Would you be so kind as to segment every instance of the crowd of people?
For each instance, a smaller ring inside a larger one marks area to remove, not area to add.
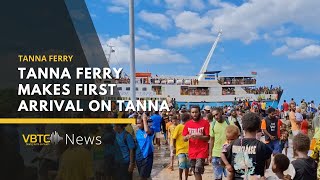
[[[211,107],[207,106],[202,110],[197,106],[193,106],[189,109],[184,108],[177,110],[173,108],[168,112],[134,112],[128,113],[118,112],[102,113],[98,116],[94,113],[88,113],[84,117],[118,117],[123,118],[127,117],[136,119],[136,125],[127,124],[101,125],[57,125],[53,127],[50,125],[38,127],[39,133],[50,133],[54,130],[62,134],[70,134],[86,136],[101,136],[102,145],[66,145],[62,143],[54,146],[33,147],[39,154],[31,163],[38,163],[37,175],[40,180],[48,180],[52,179],[61,180],[128,180],[133,179],[133,170],[137,169],[141,180],[150,178],[154,161],[154,152],[164,150],[159,148],[164,145],[170,149],[170,160],[168,169],[174,170],[174,162],[178,161],[179,179],[188,179],[192,174],[196,180],[200,180],[205,170],[204,166],[212,163],[214,179],[264,179],[268,178],[275,179],[315,180],[320,177],[320,167],[317,172],[320,147],[320,114],[315,108],[313,102],[307,103],[303,100],[299,106],[292,100],[288,104],[285,100],[281,109],[275,109],[271,107],[265,107],[264,102],[253,102],[239,101],[232,106],[218,107]],[[21,170],[20,175],[9,170],[11,179],[19,179],[26,172],[23,168],[23,159],[15,153],[18,149],[9,138],[8,134],[2,129],[0,139],[1,147],[7,147],[1,150],[6,154],[1,158],[10,162],[14,159],[15,171]],[[288,157],[289,139],[292,139],[293,157]],[[267,175],[265,170],[271,168],[273,173]],[[4,169],[12,168],[8,162]],[[313,117],[312,121],[308,120]]]
[[[269,87],[265,86],[263,87],[245,87],[244,89],[247,93],[254,94],[277,94],[282,91],[281,87]]]
[[[181,87],[180,91],[180,95],[185,95],[200,96],[208,96],[209,94],[209,89],[207,88],[199,88],[185,87]]]
[[[245,78],[240,78],[242,77],[236,78],[238,77],[232,78],[230,78],[220,77],[218,81],[221,85],[241,85],[252,84],[256,84],[256,79],[251,77]]]
[[[222,95],[235,95],[235,88],[233,87],[223,87],[222,90]]]
[[[145,77],[137,79],[136,78],[136,83],[139,84],[158,84],[175,85],[198,85],[199,83],[198,79],[185,79],[169,78],[151,77]],[[123,77],[117,80],[116,81],[117,84],[129,84],[130,82],[130,81],[129,77]]]
[[[305,111],[301,111],[302,103],[299,107],[293,100],[289,103],[284,102],[281,109],[275,109],[271,107],[266,108],[264,102],[252,102],[249,106],[247,103],[239,102],[232,107],[215,108],[205,107],[202,112],[198,106],[193,106],[188,112],[184,111],[180,111],[178,115],[173,112],[169,112],[169,117],[163,115],[168,135],[167,139],[170,145],[171,159],[169,169],[173,169],[173,162],[176,154],[179,164],[179,179],[183,179],[183,171],[185,171],[184,179],[188,179],[188,175],[189,171],[193,172],[196,180],[203,178],[201,176],[204,172],[204,166],[210,162],[214,169],[213,174],[215,179],[221,179],[224,177],[230,179],[320,179],[320,167],[317,173],[319,157],[320,143],[320,132],[318,131],[320,123],[320,114],[318,113],[313,116],[308,113],[317,111],[310,104],[310,108]],[[292,139],[293,157],[288,157],[289,135]],[[266,177],[265,169],[272,168],[273,175]],[[311,142],[310,137],[311,132],[315,132]],[[309,131],[311,123],[313,127],[313,131]],[[180,118],[180,125],[177,121],[177,116]],[[308,121],[312,117],[314,117],[312,122]],[[289,158],[295,159],[290,162]]]

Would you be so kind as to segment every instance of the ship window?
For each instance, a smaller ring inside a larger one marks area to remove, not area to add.
[[[147,91],[147,88],[145,87],[141,89],[143,90],[141,91]]]
[[[126,87],[126,91],[130,91],[130,87]]]
[[[117,87],[118,90],[122,90],[122,87]]]
[[[138,91],[138,88],[136,86],[136,91]]]

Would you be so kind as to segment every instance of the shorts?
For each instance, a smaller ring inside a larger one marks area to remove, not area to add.
[[[151,154],[145,158],[141,160],[137,160],[136,163],[138,170],[140,178],[141,177],[145,178],[149,178],[151,174],[153,163],[153,154]]]
[[[213,172],[215,177],[213,178],[216,179],[222,179],[223,174],[226,177],[227,176],[225,168],[222,165],[221,158],[219,157],[214,157],[212,158]]]
[[[179,153],[178,158],[179,169],[189,169],[190,167],[190,163],[188,159],[188,155],[186,154],[180,154]]]
[[[272,140],[274,141],[270,141],[267,145],[273,150],[273,154],[277,154],[282,153],[282,149],[281,144],[279,140]]]
[[[155,135],[156,138],[161,138],[161,133],[160,132],[156,132]]]
[[[204,172],[204,165],[205,159],[190,159],[190,165],[193,172],[199,174],[203,174]]]
[[[288,111],[284,111],[284,117],[288,117],[289,116],[289,112]]]
[[[175,153],[173,152],[174,148],[173,145],[170,145],[170,157],[174,157],[175,155]]]

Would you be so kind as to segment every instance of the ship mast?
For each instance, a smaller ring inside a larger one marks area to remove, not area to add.
[[[222,30],[220,30],[216,39],[204,63],[200,71],[198,81],[199,79],[199,81],[204,79],[205,75],[205,71],[206,72],[210,61],[214,51],[216,47],[222,33]]]

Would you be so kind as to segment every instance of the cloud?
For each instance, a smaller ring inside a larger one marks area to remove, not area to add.
[[[276,49],[272,52],[272,55],[277,56],[286,54],[290,51],[288,47],[289,46],[284,45]]]
[[[171,20],[163,14],[158,13],[154,13],[148,12],[144,10],[137,15],[142,19],[142,20],[150,24],[156,25],[165,30],[169,28],[171,25]]]
[[[189,2],[191,7],[193,7],[195,9],[201,10],[205,8],[205,5],[203,1],[201,0],[190,0]]]
[[[228,4],[223,4],[219,1],[215,1],[211,0],[211,4],[215,4],[222,7],[211,11],[210,13],[215,15],[213,21],[213,32],[217,32],[221,28],[223,29],[225,39],[239,39],[246,43],[249,43],[260,38],[261,32],[275,28],[280,27],[284,24],[291,23],[310,32],[319,33],[320,31],[320,25],[318,22],[318,18],[320,15],[320,0],[307,0],[309,1],[301,0],[251,0],[239,6]]]
[[[309,45],[293,53],[288,55],[288,58],[291,59],[308,59],[313,58],[320,57],[320,46],[318,45],[316,45],[312,44],[314,45]]]
[[[138,48],[137,47],[135,51],[136,53],[136,62],[138,63],[155,64],[160,64],[181,63],[188,63],[190,62],[187,58],[180,54],[173,51],[167,49],[155,48],[151,48],[145,47],[144,49]],[[118,63],[123,64],[128,64],[129,62],[129,44],[130,38],[129,40],[129,35],[125,35],[110,39],[105,43],[103,43],[103,48],[106,54],[110,53],[109,52],[109,49],[107,45],[111,45],[114,46],[115,51],[113,55],[111,55],[110,63],[112,64],[116,64]]]
[[[173,17],[175,24],[175,26],[182,30],[184,32],[179,32],[176,36],[172,36],[167,39],[165,43],[169,46],[172,47],[182,47],[189,46],[187,47],[195,46],[208,43],[213,43],[215,39],[215,38],[214,34],[210,32],[211,22],[210,18],[208,16],[204,15],[201,17],[199,13],[188,11],[184,11],[176,14],[171,14]]]
[[[315,41],[311,39],[302,38],[298,37],[289,37],[285,39],[286,43],[288,47],[296,48],[300,48],[314,43]]]
[[[280,47],[276,49],[272,52],[272,55],[277,56],[285,55],[290,59],[308,59],[313,58],[319,56],[320,51],[319,50],[320,46],[316,44],[318,41],[310,39],[298,37],[287,37],[283,40],[285,44]]]
[[[210,20],[208,17],[200,17],[198,13],[193,12],[189,11],[183,11],[183,12],[179,14],[174,18],[175,24],[178,27],[185,30],[195,31],[198,30],[203,30],[203,29],[208,27],[211,25]]]
[[[210,28],[211,32],[214,34],[221,29],[223,30],[223,38],[227,40],[232,39],[240,40],[248,44],[254,41],[262,39],[268,40],[265,37],[266,32],[270,36],[283,36],[288,34],[292,31],[287,26],[294,26],[298,28],[302,28],[305,32],[310,32],[320,34],[320,23],[318,23],[318,17],[320,17],[320,1],[318,0],[260,0],[242,0],[241,5],[237,5],[220,0],[210,0],[206,1],[200,0],[165,0],[161,2],[166,4],[165,12],[175,20],[176,26],[185,31],[199,31]],[[150,24],[159,26],[161,29],[168,30],[171,26],[171,19],[164,14],[156,13],[152,13],[144,10],[139,13],[139,17],[144,21]],[[111,2],[114,6],[127,8],[128,0],[104,0]],[[201,15],[188,11],[182,12],[185,10],[194,10],[194,11],[206,9],[211,9],[208,11],[201,11]],[[194,19],[190,19],[191,22],[188,27],[186,19],[187,16]],[[152,0],[151,3],[159,3],[159,0]],[[122,8],[119,12],[123,12]],[[178,31],[177,34],[182,33]],[[206,24],[210,21],[209,25]],[[139,2],[144,2],[140,0]],[[215,6],[215,8],[210,7]],[[197,19],[198,21],[193,21]]]
[[[165,2],[168,8],[170,9],[174,9],[179,10],[184,9],[201,10],[205,8],[205,2],[204,4],[203,0],[165,0]]]
[[[274,35],[277,36],[282,36],[286,35],[290,33],[290,30],[289,29],[282,26],[281,27],[273,32]]]
[[[184,6],[187,2],[187,0],[165,0],[165,4],[166,3],[168,7],[175,9],[179,8],[183,8]]]
[[[232,5],[226,2],[221,2],[221,0],[209,0],[209,4],[214,6],[217,7],[226,7]]]
[[[126,8],[119,6],[111,6],[107,8],[107,11],[113,13],[126,13],[127,12],[127,8]]]
[[[207,43],[213,43],[215,39],[215,37],[209,34],[198,33],[194,33],[193,32],[189,33],[181,33],[174,37],[171,37],[167,39],[166,43],[168,46],[175,47],[182,47],[189,46],[189,47]]]
[[[160,39],[160,37],[155,35],[150,32],[148,32],[145,30],[141,28],[139,28],[137,33],[139,36],[148,38],[153,40]]]

